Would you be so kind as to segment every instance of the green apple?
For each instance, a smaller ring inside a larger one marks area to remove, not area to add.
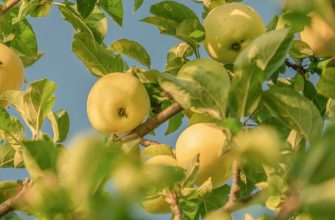
[[[88,96],[87,105],[87,112],[89,120],[93,127],[98,131],[108,135],[131,131],[143,122],[148,116],[150,112],[150,101],[149,96],[143,84],[135,77],[129,74],[116,72],[104,76],[97,81],[92,88]]]
[[[186,168],[193,159],[199,154],[199,171],[195,182],[198,186],[210,178],[211,178],[214,187],[218,187],[224,184],[231,174],[231,165],[235,155],[234,151],[227,148],[227,138],[222,128],[212,123],[199,123],[190,126],[184,130],[178,138],[176,144],[176,156],[179,166]]]
[[[335,55],[335,29],[332,28],[325,20],[315,13],[311,13],[310,15],[311,19],[311,25],[307,27],[300,33],[300,37],[302,41],[306,42],[311,48],[316,56],[324,57],[333,56]]]
[[[24,67],[21,60],[17,54],[4,44],[0,43],[0,94],[8,90],[18,90],[22,87],[24,80]],[[7,107],[8,103],[4,101],[0,101],[0,106],[5,107]]]
[[[170,206],[167,202],[162,195],[158,195],[157,197],[143,201],[141,204],[144,209],[148,212],[155,214],[168,213],[170,212]],[[173,157],[165,155],[159,155],[151,158],[144,163],[147,165],[152,165],[171,166],[177,166],[177,162]]]
[[[233,63],[240,52],[245,48],[256,38],[266,32],[266,29],[260,15],[252,8],[242,3],[226,3],[213,9],[207,16],[204,22],[204,26],[206,34],[204,45],[207,52],[213,59],[223,63]]]

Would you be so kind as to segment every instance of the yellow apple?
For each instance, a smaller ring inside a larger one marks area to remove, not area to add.
[[[24,81],[24,67],[21,60],[17,54],[4,44],[0,43],[0,94],[8,90],[18,90],[21,88]],[[0,101],[0,106],[5,107],[7,107],[8,103],[4,101]]]
[[[87,112],[89,120],[92,125],[96,130],[108,135],[131,131],[143,122],[148,116],[150,112],[150,100],[147,92],[143,84],[135,77],[129,74],[116,72],[104,76],[97,81],[92,88],[89,94],[87,102]]]
[[[300,34],[301,40],[305,42],[310,46],[314,53],[314,55],[322,57],[334,56],[335,54],[335,29],[334,29],[322,18],[318,15],[314,13],[310,13],[311,21],[311,25],[305,28]]]
[[[211,178],[214,187],[218,187],[224,184],[229,177],[230,177],[232,160],[234,159],[234,154],[233,150],[228,150],[226,141],[227,141],[226,135],[220,127],[212,123],[198,123],[186,128],[177,139],[176,148],[176,156],[179,166],[186,168],[192,159],[199,155],[199,170],[198,175],[196,178],[196,184],[201,185],[205,181]]]
[[[170,206],[161,194],[157,197],[152,199],[145,200],[145,201],[141,203],[142,207],[148,212],[155,214],[165,213],[169,213],[170,211]],[[145,165],[153,165],[172,166],[177,166],[177,162],[173,157],[165,155],[160,155],[153,157],[146,161]]]
[[[260,15],[252,8],[242,3],[226,3],[213,9],[205,18],[204,25],[206,36],[204,43],[205,48],[208,54],[214,59],[223,63],[233,63],[240,52],[245,48],[256,38],[266,32],[266,29]]]

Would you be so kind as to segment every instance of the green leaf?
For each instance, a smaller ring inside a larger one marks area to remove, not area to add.
[[[324,96],[334,99],[335,99],[335,67],[329,67],[327,66],[323,68],[322,74],[316,86],[318,93],[319,93]]]
[[[159,74],[159,82],[162,88],[167,92],[185,109],[189,109],[194,112],[199,113],[205,113],[217,119],[225,119],[226,108],[228,99],[228,94],[230,87],[230,80],[228,75],[224,68],[220,69],[216,71],[209,72],[206,68],[200,68],[200,66],[198,71],[193,71],[193,73],[185,79],[180,79],[172,75],[165,73]]]
[[[308,44],[300,40],[296,40],[292,41],[292,46],[289,52],[290,56],[294,58],[299,58],[297,59],[305,58],[311,56],[313,56],[313,52],[311,48],[310,48]]]
[[[5,92],[0,95],[0,99],[7,101],[15,106],[14,107],[28,125],[34,136],[38,134],[47,115],[54,105],[56,97],[53,94],[56,89],[56,85],[52,82],[46,79],[42,79],[34,82],[29,85],[26,91],[27,92],[11,90]]]
[[[58,110],[60,111],[54,112],[50,111],[47,116],[51,124],[53,130],[54,136],[53,140],[56,144],[56,142],[61,142],[65,141],[69,132],[70,126],[70,119],[68,114],[67,111],[63,110]]]
[[[98,5],[106,11],[118,25],[122,26],[123,20],[123,5],[122,0],[102,0],[98,2]]]
[[[158,29],[159,29],[160,33],[174,36],[176,35],[177,22],[173,21],[174,20],[169,20],[165,18],[156,16],[151,16],[153,17],[147,17],[139,21],[155,25]]]
[[[293,129],[294,129],[311,141],[312,141],[319,136],[323,126],[323,121],[319,111],[309,100],[301,95],[297,92],[291,89],[285,88],[273,87],[264,93],[262,101],[264,106],[271,112],[283,121]]]
[[[33,171],[28,168],[32,167],[27,164],[29,163],[35,163],[38,167],[39,169],[43,171],[48,170],[55,171],[57,165],[58,151],[56,147],[53,142],[43,140],[40,140],[36,141],[25,141],[23,142],[24,146],[23,151],[24,158],[24,162],[29,172]]]
[[[248,74],[249,67],[251,66],[254,70],[255,66],[265,73],[264,79],[269,79],[276,70],[283,64],[292,41],[293,37],[290,33],[288,29],[284,29],[278,30],[271,31],[257,38],[244,50],[240,53],[236,60],[234,64],[236,69],[241,71],[246,70],[244,74]]]
[[[90,34],[97,42],[102,42],[107,33],[108,28],[107,19],[104,13],[97,7],[94,8],[94,9],[87,18],[82,18],[78,12],[76,10],[76,5],[66,5],[64,6],[59,6],[59,9],[63,16],[63,18],[71,24],[77,32],[86,32]]]
[[[208,212],[215,210],[223,206],[228,200],[229,192],[230,192],[230,188],[228,185],[224,185],[220,187],[215,189],[211,192],[206,194],[204,198],[203,198],[199,208],[199,212],[201,216],[205,216]]]
[[[311,19],[312,18],[308,17],[306,13],[302,13],[302,12],[287,10],[289,11],[286,11],[282,14],[280,15],[277,26],[277,29],[281,28],[285,28],[289,27],[291,32],[293,33],[297,33],[303,31],[305,27],[306,26],[310,25]]]
[[[51,1],[28,0],[23,0],[20,6],[19,11],[17,17],[13,19],[13,23],[16,23],[24,19],[29,15],[33,17],[44,17],[48,15],[51,9]]]
[[[2,181],[4,182],[0,182],[0,203],[2,203],[6,200],[14,195],[20,190],[21,186],[22,185],[17,182],[11,181]]]
[[[97,0],[77,0],[77,9],[80,14],[83,18],[87,18],[93,10],[95,6]]]
[[[11,168],[15,167],[14,164],[15,149],[10,146],[6,145],[0,145],[0,168]]]
[[[177,2],[173,1],[163,1],[156,4],[152,5],[150,9],[150,13],[156,16],[165,18],[171,20],[172,20],[178,23],[182,22],[183,20],[190,19],[198,19],[197,15],[189,8],[186,6]]]
[[[123,62],[121,56],[114,55],[113,51],[107,49],[105,45],[97,43],[93,38],[91,38],[89,34],[85,32],[82,32],[75,34],[72,46],[72,50],[76,55],[85,65],[92,74],[96,76],[100,77],[109,73],[116,72],[123,72]]]
[[[168,127],[165,132],[165,135],[167,135],[172,133],[178,130],[179,128],[182,124],[183,119],[184,115],[182,113],[178,113],[178,114],[171,118],[168,123]]]
[[[19,150],[21,143],[20,141],[24,139],[25,135],[25,130],[23,126],[20,121],[16,118],[15,117],[11,117],[6,110],[0,107],[0,140],[5,140],[8,145],[12,147],[16,150]]]
[[[136,12],[142,5],[144,1],[145,0],[134,0],[134,12]]]
[[[167,55],[167,62],[165,67],[165,71],[170,73],[174,75],[177,75],[178,72],[181,67],[189,60],[186,58],[190,56],[194,53],[193,52],[190,46],[186,43],[181,43],[175,46],[170,49]]]
[[[126,39],[119,39],[111,44],[110,48],[117,52],[121,54],[123,54],[137,61],[150,69],[151,61],[150,57],[146,50],[142,45],[135,41],[133,41]]]
[[[144,158],[150,158],[159,155],[166,155],[174,157],[174,155],[171,147],[165,144],[153,144],[155,145],[151,145],[145,148],[141,151],[141,157]]]

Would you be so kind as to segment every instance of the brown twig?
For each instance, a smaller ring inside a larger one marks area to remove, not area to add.
[[[23,196],[24,194],[27,190],[29,186],[30,182],[30,180],[28,179],[23,182],[21,190],[15,195],[7,200],[0,204],[0,217],[2,217],[4,216],[15,209],[15,207],[19,201]]]
[[[285,65],[293,69],[299,73],[303,75],[307,73],[309,71],[306,69],[301,65],[295,64],[290,62],[289,59],[286,59],[285,61]]]
[[[162,144],[158,142],[153,140],[143,138],[143,140],[142,138],[140,144],[145,147],[147,147],[151,145],[153,145]]]
[[[232,164],[232,185],[230,191],[229,199],[228,202],[224,205],[223,210],[226,211],[230,210],[233,205],[238,201],[239,197],[240,187],[239,188],[240,178],[240,173],[239,164],[237,160],[234,160]]]
[[[0,17],[2,16],[13,7],[18,3],[21,1],[19,0],[10,0],[8,1],[4,4],[0,10]]]
[[[170,105],[170,106],[159,113],[152,118],[147,121],[139,126],[132,132],[130,134],[120,138],[118,140],[122,141],[126,141],[133,140],[139,138],[141,138],[152,131],[160,125],[177,114],[182,111],[182,107],[177,103],[174,103]]]
[[[173,215],[173,220],[182,220],[182,213],[178,203],[178,198],[176,193],[170,190],[165,190],[164,194],[166,195],[166,200],[170,205],[171,210]]]

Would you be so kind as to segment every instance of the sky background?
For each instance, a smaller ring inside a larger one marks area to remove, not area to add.
[[[56,6],[53,6],[51,12],[47,17],[38,19],[28,19],[32,25],[38,40],[39,50],[46,53],[40,60],[30,67],[26,69],[26,79],[30,82],[44,78],[54,81],[57,85],[57,89],[56,93],[57,99],[54,110],[65,109],[68,111],[71,121],[71,128],[68,139],[69,140],[78,133],[93,129],[88,121],[86,113],[86,99],[91,87],[97,79],[89,73],[80,60],[79,61],[71,50],[72,38],[75,31],[70,24],[64,21]],[[137,21],[150,15],[149,11],[150,5],[159,2],[158,0],[144,0],[143,6],[135,13],[133,13],[133,0],[124,0],[124,20],[122,28],[110,19],[108,21],[108,33],[104,43],[108,46],[117,39],[124,38],[137,41],[143,45],[147,50],[151,57],[151,68],[163,71],[166,61],[166,55],[170,48],[181,41],[165,35],[161,35],[154,26]],[[245,3],[253,7],[259,12],[263,19],[266,25],[273,16],[281,10],[276,0],[246,0]],[[178,136],[187,124],[185,122],[182,127],[176,132],[168,136],[164,136],[166,125],[161,126],[156,133],[156,137],[150,137],[168,145],[174,146]],[[12,169],[0,169],[0,181],[10,179],[15,180],[24,178],[28,175],[24,170]],[[195,3],[191,0],[181,0],[177,1],[188,6],[199,15],[202,13],[202,5]],[[260,207],[255,207],[252,212],[255,216],[262,211]],[[234,219],[242,219],[243,211],[234,215]],[[150,217],[152,219],[169,219],[169,216]],[[203,58],[208,56],[202,47],[200,51]],[[46,132],[50,132],[50,128],[47,125],[43,127]],[[135,62],[131,62],[129,66],[140,65]]]

